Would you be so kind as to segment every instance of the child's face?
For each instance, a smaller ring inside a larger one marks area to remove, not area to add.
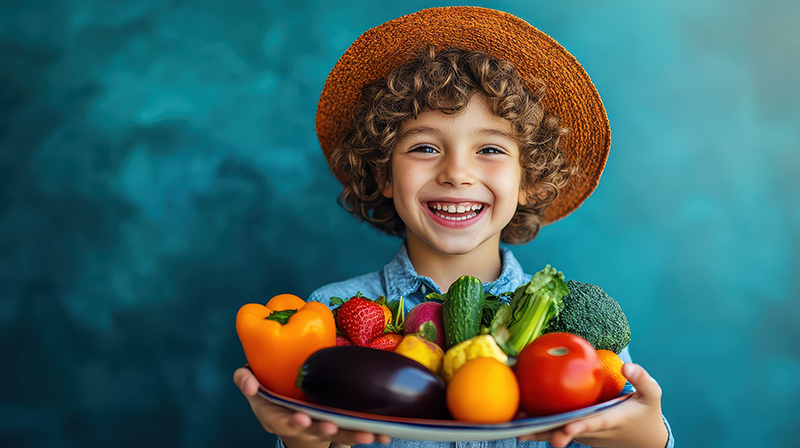
[[[456,255],[469,253],[487,242],[498,246],[501,231],[511,220],[519,203],[524,204],[520,186],[522,174],[519,145],[513,136],[510,123],[492,113],[483,94],[476,94],[462,113],[450,115],[437,111],[425,112],[401,125],[397,142],[391,156],[391,181],[383,190],[384,197],[393,199],[396,210],[406,226],[407,238],[420,240],[440,253]]]

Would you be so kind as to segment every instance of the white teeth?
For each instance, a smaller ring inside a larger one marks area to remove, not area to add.
[[[459,210],[463,209],[464,211],[471,210],[475,210],[483,208],[483,205],[479,203],[475,203],[469,204],[465,203],[459,204],[446,204],[430,202],[428,206],[432,209],[449,211],[450,210]]]
[[[473,218],[474,217],[478,214],[474,212],[469,215],[465,216],[454,217],[450,216],[445,216],[438,214],[436,215],[444,219],[451,221],[461,221]]]
[[[453,204],[432,203],[428,204],[431,210],[437,211],[441,211],[452,214],[461,214],[471,212],[468,216],[446,216],[439,213],[435,213],[440,217],[452,221],[461,221],[475,217],[484,207],[483,204],[477,203]]]

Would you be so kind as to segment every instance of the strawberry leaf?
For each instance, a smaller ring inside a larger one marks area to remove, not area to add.
[[[387,325],[387,332],[393,332],[402,334],[405,310],[404,309],[404,298],[402,295],[400,299],[390,300],[386,305],[392,313],[393,318],[391,322]]]

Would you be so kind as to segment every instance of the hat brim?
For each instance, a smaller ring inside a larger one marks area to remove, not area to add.
[[[316,132],[325,157],[343,140],[351,127],[350,112],[360,100],[363,87],[386,77],[391,71],[418,56],[430,44],[438,49],[457,48],[482,52],[512,63],[531,90],[537,89],[537,80],[547,86],[548,92],[542,102],[547,112],[558,117],[561,125],[570,129],[570,134],[562,140],[561,148],[568,162],[580,170],[560,192],[558,197],[544,212],[544,223],[551,223],[565,217],[579,207],[596,188],[605,165],[610,147],[610,128],[606,112],[600,97],[590,78],[578,61],[559,43],[520,18],[504,12],[480,7],[440,7],[427,9],[389,21],[367,31],[354,42],[334,66],[325,83],[318,105],[316,117]]]

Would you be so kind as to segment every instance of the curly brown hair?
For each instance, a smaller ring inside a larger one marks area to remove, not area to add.
[[[502,231],[501,241],[511,244],[524,244],[534,239],[543,224],[542,211],[553,202],[574,173],[559,149],[559,140],[570,131],[559,125],[558,118],[547,113],[539,103],[547,88],[537,80],[530,80],[536,87],[535,91],[528,90],[512,64],[482,53],[454,48],[438,51],[429,46],[417,59],[396,69],[385,80],[365,86],[360,102],[351,112],[352,127],[343,141],[332,150],[329,160],[332,171],[343,174],[347,178],[338,199],[340,205],[352,214],[391,235],[404,236],[405,226],[395,210],[392,200],[384,197],[381,192],[389,179],[391,155],[401,123],[426,111],[436,110],[453,115],[465,108],[475,92],[485,95],[494,114],[509,121],[521,151],[520,160],[523,171],[521,188],[529,198],[527,206],[519,205],[511,221]]]

